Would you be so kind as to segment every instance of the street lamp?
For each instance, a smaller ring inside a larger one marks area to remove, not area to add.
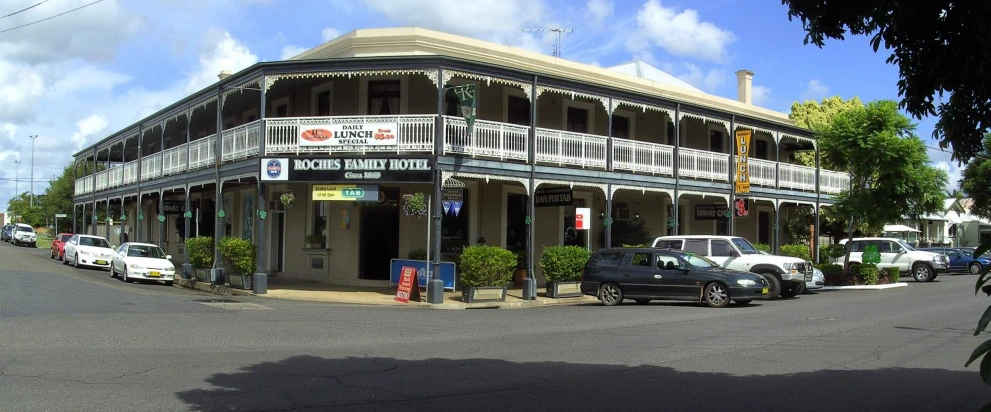
[[[19,196],[19,166],[22,162],[20,160],[16,160],[13,162],[17,165],[15,168],[15,194],[14,198],[16,199],[17,196]]]
[[[38,135],[33,135],[29,136],[32,142],[31,163],[31,176],[30,189],[31,187],[30,193],[31,197],[30,198],[30,206],[33,207],[34,194],[33,189],[33,182],[34,184],[33,175],[34,157],[34,153],[35,141]]]

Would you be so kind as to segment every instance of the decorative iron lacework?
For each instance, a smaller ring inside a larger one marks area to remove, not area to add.
[[[693,118],[699,120],[703,122],[715,123],[723,125],[726,130],[730,129],[729,121],[725,120],[692,113],[684,112],[680,112],[679,123],[684,117]]]
[[[532,102],[533,98],[531,91],[531,84],[529,83],[492,76],[473,73],[455,70],[444,70],[443,75],[443,84],[447,85],[452,78],[457,77],[482,81],[486,82],[486,86],[491,86],[491,83],[501,84],[519,88],[525,93],[528,99]]]
[[[222,194],[224,184],[229,181],[242,179],[247,178],[253,178],[258,179],[259,173],[250,172],[248,173],[244,173],[230,176],[221,178],[220,187],[220,191]]]
[[[813,201],[798,200],[786,199],[781,199],[777,202],[779,202],[779,207],[782,205],[790,203],[792,204],[801,205],[806,205],[810,206],[814,208],[816,207],[816,203]]]
[[[530,193],[529,178],[523,178],[504,176],[475,173],[442,171],[442,181],[446,181],[448,178],[459,177],[481,179],[487,183],[491,180],[506,181],[515,182],[519,183],[525,187],[528,193]]]
[[[601,190],[604,195],[608,195],[608,189],[606,184],[602,184],[581,182],[567,181],[555,180],[539,179],[535,179],[534,182],[535,186],[534,191],[542,185],[546,184],[550,184],[566,186],[573,189],[575,186],[582,187],[597,188]]]
[[[536,86],[536,97],[538,97],[545,92],[551,92],[569,96],[570,96],[573,101],[576,97],[582,97],[600,102],[605,110],[609,110],[608,98],[606,97],[583,92],[563,89],[545,86]]]
[[[704,192],[698,191],[683,190],[679,192],[679,198],[684,195],[697,195],[702,197],[703,199],[708,196],[711,196],[723,198],[729,205],[729,194],[721,193]]]
[[[815,149],[817,149],[817,140],[810,138],[805,137],[801,137],[789,134],[783,133],[781,133],[779,138],[780,140],[780,137],[788,137],[799,141],[803,141],[807,142],[812,143]]]
[[[614,199],[615,194],[618,190],[622,190],[639,191],[643,194],[647,192],[664,193],[669,195],[672,200],[674,197],[674,193],[673,189],[669,189],[649,187],[634,186],[624,185],[612,185],[611,190],[612,193],[609,194],[609,199]]]
[[[771,135],[774,139],[777,144],[780,139],[780,133],[769,129],[753,126],[746,124],[740,123],[736,123],[735,126],[737,128],[749,129],[755,132],[759,131],[767,133]]]
[[[648,110],[657,111],[667,114],[669,118],[674,119],[675,115],[674,110],[668,108],[629,101],[617,99],[612,99],[612,106],[609,110],[610,115],[614,111],[621,105],[625,105],[640,109],[644,112]]]
[[[776,199],[762,197],[750,196],[749,198],[754,200],[755,201],[765,201],[770,202],[774,206],[775,210],[778,210],[779,206],[778,200]]]
[[[444,179],[442,184],[442,188],[461,189],[466,188],[466,184],[458,180],[449,177]]]
[[[388,69],[386,70],[359,70],[335,71],[295,73],[272,75],[266,75],[264,89],[267,92],[276,81],[283,79],[310,79],[317,78],[346,77],[351,78],[357,76],[390,76],[401,75],[422,74],[426,76],[439,88],[438,69]]]
[[[222,94],[221,108],[225,104],[228,96],[234,93],[243,93],[244,88],[250,85],[258,85],[259,88],[261,88],[262,80],[261,76],[259,78],[248,80],[236,86],[231,87],[224,91]]]
[[[216,182],[213,180],[202,180],[204,181],[191,182],[187,184],[187,188],[192,188],[200,186],[205,186],[210,184],[214,184]]]
[[[162,193],[163,193],[167,191],[174,191],[181,190],[185,191],[186,190],[185,185],[175,185],[177,186],[173,186],[165,187],[161,188]]]

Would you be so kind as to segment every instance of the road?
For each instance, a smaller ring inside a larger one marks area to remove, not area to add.
[[[514,310],[440,310],[320,304],[255,297],[223,298],[156,284],[126,284],[101,271],[73,269],[49,260],[46,251],[0,245],[0,411],[147,411],[222,410],[252,411],[531,410],[604,411],[609,410],[682,411],[976,411],[991,403],[991,389],[983,385],[975,368],[962,367],[971,350],[989,336],[973,337],[972,329],[991,299],[972,294],[974,277],[943,275],[935,282],[886,291],[825,292],[739,308],[711,309],[685,303],[607,308],[595,305]]]

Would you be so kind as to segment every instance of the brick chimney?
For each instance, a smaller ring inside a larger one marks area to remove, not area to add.
[[[752,81],[754,73],[749,70],[744,69],[736,72],[738,87],[738,101],[748,104],[752,104]]]

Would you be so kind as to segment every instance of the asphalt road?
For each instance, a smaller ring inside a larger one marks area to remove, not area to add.
[[[977,411],[991,402],[991,390],[982,383],[975,367],[962,367],[971,350],[989,336],[973,337],[973,326],[991,299],[973,296],[973,276],[941,275],[936,282],[880,292],[825,292],[739,308],[713,309],[682,303],[648,305],[554,307],[520,310],[439,310],[318,304],[253,297],[233,297],[234,303],[204,302],[218,297],[155,284],[125,284],[102,271],[73,269],[49,260],[46,252],[0,244],[0,411],[169,411],[192,410],[280,411],[311,410],[354,411],[427,410],[503,411],[508,410],[565,411]]]

